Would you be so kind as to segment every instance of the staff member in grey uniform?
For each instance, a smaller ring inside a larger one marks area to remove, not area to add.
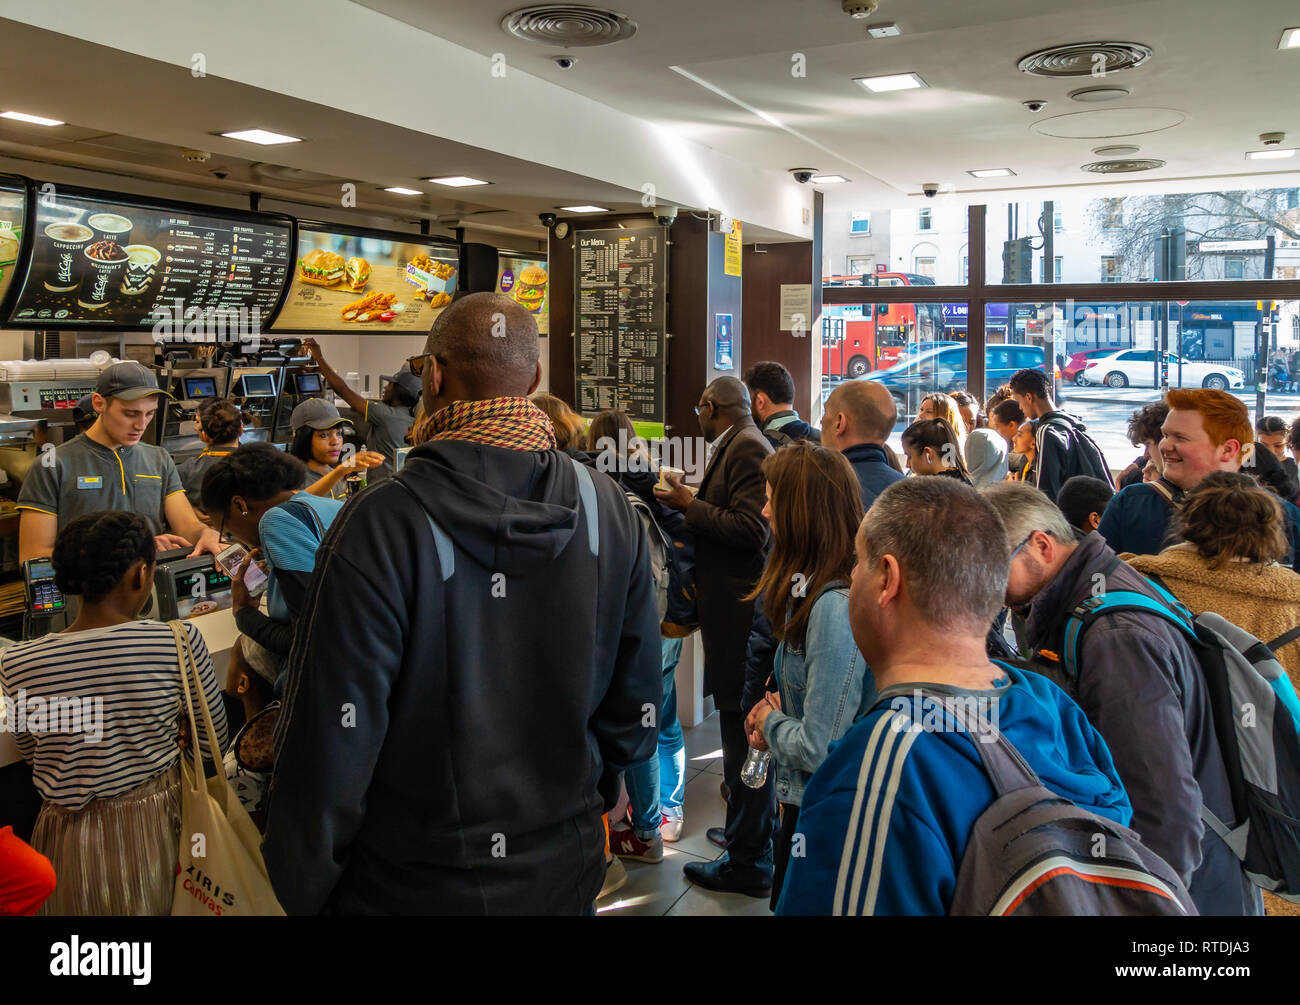
[[[217,554],[221,549],[218,531],[203,524],[190,505],[172,459],[162,447],[140,442],[158,407],[159,389],[153,372],[136,361],[117,363],[101,372],[92,404],[99,417],[88,431],[37,459],[22,486],[17,504],[21,512],[19,532],[19,561],[51,555],[59,529],[84,514],[105,511],[130,511],[148,519],[159,551],[194,545],[193,556],[205,552]]]
[[[292,437],[288,452],[306,464],[309,474],[300,488],[314,494],[342,501],[347,499],[348,492],[344,479],[365,469],[376,469],[384,462],[381,454],[364,450],[353,453],[344,449],[343,427],[350,425],[333,404],[321,398],[309,398],[295,407],[290,418]]]
[[[406,437],[414,421],[415,409],[422,396],[421,380],[405,366],[392,376],[381,376],[381,381],[387,382],[380,399],[367,399],[352,389],[324,359],[322,350],[314,338],[303,339],[303,346],[317,365],[329,386],[353,410],[362,416],[365,426],[363,433],[367,447],[384,455],[383,466],[368,473],[368,482],[372,483],[390,476],[394,473],[396,451],[408,445]]]
[[[183,461],[178,467],[178,473],[192,506],[199,507],[201,487],[206,471],[222,457],[227,456],[239,447],[239,440],[243,433],[243,418],[240,411],[231,400],[218,398],[207,398],[198,406],[195,419],[196,431],[205,448],[200,453]]]

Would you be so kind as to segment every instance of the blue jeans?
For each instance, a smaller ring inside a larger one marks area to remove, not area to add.
[[[682,728],[678,718],[675,684],[675,669],[679,661],[684,639],[662,638],[663,697],[657,754],[625,770],[625,781],[628,793],[633,827],[638,837],[646,841],[658,834],[662,816],[681,817],[684,794],[686,758]]]

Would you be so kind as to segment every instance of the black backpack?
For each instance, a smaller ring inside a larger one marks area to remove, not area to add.
[[[1037,472],[1041,473],[1042,467],[1041,460],[1044,439],[1057,430],[1065,448],[1062,464],[1061,485],[1071,477],[1082,475],[1100,479],[1114,489],[1115,484],[1103,454],[1094,440],[1078,425],[1071,421],[1063,413],[1053,412],[1042,418],[1037,439],[1038,459],[1035,464]]]

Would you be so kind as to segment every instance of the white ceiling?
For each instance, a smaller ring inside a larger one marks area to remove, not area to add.
[[[501,17],[522,3],[485,2],[428,4],[427,0],[357,0],[362,4],[486,55],[501,51],[510,65],[638,116],[665,124],[737,158],[777,168],[809,165],[852,178],[854,186],[827,189],[864,207],[894,206],[932,180],[971,195],[1029,188],[1176,180],[1187,187],[1202,187],[1208,178],[1261,175],[1276,168],[1243,160],[1261,132],[1283,131],[1300,144],[1300,50],[1278,51],[1282,29],[1300,24],[1300,7],[1292,0],[1088,0],[881,0],[880,9],[864,23],[843,15],[839,0],[613,0],[608,6],[638,22],[635,37],[606,47],[569,49],[579,63],[565,72],[550,62],[559,49],[514,38],[500,28]],[[1098,177],[1079,170],[1103,139],[1064,139],[1039,135],[1032,127],[1058,115],[1119,107],[1175,110],[1180,126],[1136,137],[1141,156],[1167,160],[1166,168],[1135,178]],[[1106,77],[1058,80],[1028,76],[1017,69],[1019,58],[1051,44],[1128,40],[1152,46],[1155,55],[1143,66]],[[872,95],[851,81],[855,76],[919,72],[929,89]],[[1066,97],[1073,90],[1103,82],[1132,89],[1130,97],[1108,105],[1083,105]],[[794,130],[795,136],[671,69],[676,66]],[[902,37],[878,40],[867,38],[864,25],[891,21],[902,29]],[[1007,166],[1018,173],[1011,181],[976,180],[967,170]],[[1026,99],[1047,99],[1048,106],[1036,116],[1021,105]],[[792,77],[793,54],[805,56],[806,78]]]

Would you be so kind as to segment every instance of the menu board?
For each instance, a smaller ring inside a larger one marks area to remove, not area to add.
[[[17,266],[25,218],[25,186],[18,180],[0,179],[0,303],[11,284]]]
[[[292,224],[287,218],[195,209],[158,203],[127,203],[109,193],[53,190],[37,199],[36,220],[26,272],[10,313],[11,322],[24,325],[87,326],[137,329],[155,327],[160,318],[192,318],[232,312],[246,316],[255,309],[268,318],[278,302],[288,275]]]
[[[666,227],[580,231],[576,235],[575,353],[576,395],[579,411],[586,416],[617,406],[634,421],[662,423],[665,414],[667,235]]]
[[[547,261],[504,253],[500,255],[496,289],[498,293],[509,296],[528,310],[535,318],[540,336],[549,335],[549,298]]]
[[[296,262],[289,294],[272,328],[277,332],[383,332],[407,334],[428,333],[441,310],[450,302],[455,289],[460,254],[455,246],[432,244],[426,239],[401,240],[401,235],[383,235],[375,232],[331,230],[315,224],[299,225]]]

